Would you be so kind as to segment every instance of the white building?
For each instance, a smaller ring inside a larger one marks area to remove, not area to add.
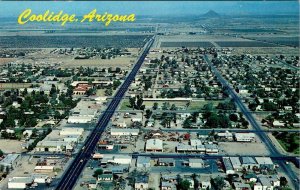
[[[235,133],[235,138],[237,142],[251,142],[255,140],[255,134],[253,133]]]
[[[104,155],[103,156],[103,160],[107,160],[108,163],[121,164],[131,164],[132,160],[132,157],[128,155],[110,155],[106,154]]]
[[[138,168],[148,168],[152,165],[150,165],[151,158],[149,157],[144,156],[140,156],[137,158],[136,165]]]
[[[147,139],[146,146],[146,151],[151,152],[163,152],[163,141],[159,139],[149,139],[148,141]]]
[[[204,161],[202,159],[198,159],[190,158],[189,161],[189,166],[192,168],[203,168],[205,165]]]
[[[25,189],[31,186],[34,182],[34,181],[33,177],[11,177],[13,178],[9,178],[8,183],[8,189]]]
[[[231,162],[229,158],[230,157],[223,157],[223,162],[225,169],[226,174],[234,174],[235,172]]]
[[[50,173],[54,171],[54,166],[37,166],[34,168],[34,172],[41,173]]]
[[[122,128],[111,128],[111,135],[114,136],[138,136],[139,132],[139,129],[132,129],[124,128],[126,129]]]
[[[83,135],[84,129],[82,128],[78,128],[64,127],[66,128],[62,128],[61,132],[60,130],[60,135],[62,136],[66,136],[79,135],[79,136]]]

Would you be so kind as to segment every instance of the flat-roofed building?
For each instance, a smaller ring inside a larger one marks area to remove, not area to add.
[[[230,157],[223,157],[223,162],[225,169],[226,174],[234,174],[235,172],[231,162],[229,158]]]
[[[239,157],[230,157],[230,160],[232,164],[234,170],[237,171],[242,171],[242,165],[240,161]]]
[[[159,139],[150,139],[148,140],[147,140],[146,144],[146,148],[145,148],[147,152],[163,152],[163,141]]]
[[[265,168],[274,169],[275,167],[274,163],[273,162],[270,157],[255,157],[255,159],[260,168]]]
[[[235,133],[235,138],[237,142],[251,142],[255,140],[255,134],[253,133]]]
[[[139,129],[135,129],[123,128],[111,128],[111,135],[114,136],[138,136],[139,132]]]

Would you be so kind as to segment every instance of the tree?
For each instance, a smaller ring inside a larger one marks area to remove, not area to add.
[[[217,177],[213,179],[212,180],[212,184],[216,190],[222,190],[225,186],[225,182],[223,177]]]
[[[129,99],[130,107],[134,109],[135,107],[136,98],[134,97],[130,97]]]
[[[146,111],[146,116],[144,116],[148,119],[151,117],[152,113],[152,111],[148,109]]]
[[[287,177],[282,176],[281,178],[280,176],[280,186],[285,187],[288,183],[288,182],[286,178]]]
[[[158,107],[158,103],[156,101],[153,105],[153,110],[156,110]]]
[[[190,187],[191,183],[187,180],[180,180],[178,184],[178,189],[183,190],[188,190]]]
[[[102,174],[103,174],[103,170],[102,169],[98,169],[94,171],[93,177],[97,177]]]
[[[229,117],[230,120],[234,122],[237,122],[238,120],[238,116],[235,114],[230,114]]]
[[[3,152],[0,148],[0,157],[4,156],[3,155]]]

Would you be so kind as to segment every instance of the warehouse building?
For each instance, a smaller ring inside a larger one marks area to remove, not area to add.
[[[275,167],[274,163],[273,162],[270,157],[255,157],[255,159],[260,168],[265,169],[274,169]]]
[[[243,167],[242,169],[242,165],[240,161],[239,157],[230,157],[230,160],[234,170],[237,171],[242,171]]]
[[[84,129],[82,128],[78,128],[64,127],[66,128],[62,128],[61,132],[60,130],[60,135],[63,136],[71,136],[75,135],[82,136],[84,131]]]
[[[34,178],[32,177],[11,177],[13,178],[9,178],[8,185],[8,189],[24,189],[28,188],[32,186],[34,182]]]
[[[39,142],[38,142],[36,147],[35,150],[35,151],[42,152],[66,152],[71,151],[73,150],[73,146],[70,142],[60,141],[52,141],[44,140]]]
[[[7,154],[4,159],[3,158],[0,162],[0,166],[3,166],[7,168],[13,168],[17,165],[18,159],[19,161],[20,155],[18,154]]]
[[[235,172],[229,157],[223,157],[223,162],[226,174],[234,174]]]
[[[204,161],[202,159],[190,158],[189,161],[189,166],[192,168],[203,168],[205,165]]]
[[[121,128],[111,128],[111,135],[114,136],[138,136],[139,132],[139,129],[135,129]]]
[[[235,138],[237,142],[251,142],[255,140],[255,134],[253,133],[235,133]]]

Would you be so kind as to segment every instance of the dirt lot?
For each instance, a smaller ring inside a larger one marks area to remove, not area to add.
[[[268,155],[269,153],[264,145],[260,142],[245,143],[237,142],[220,142],[219,145],[220,149],[226,151],[224,152],[230,155],[238,154],[236,155],[249,155],[253,154],[258,155]],[[255,149],[255,153],[254,151]]]
[[[22,151],[21,144],[24,142],[16,140],[12,140],[0,139],[0,149],[5,153],[10,153],[14,152],[17,153],[21,153]]]
[[[11,62],[17,60],[14,58],[0,58],[0,65],[4,65],[3,64]]]

